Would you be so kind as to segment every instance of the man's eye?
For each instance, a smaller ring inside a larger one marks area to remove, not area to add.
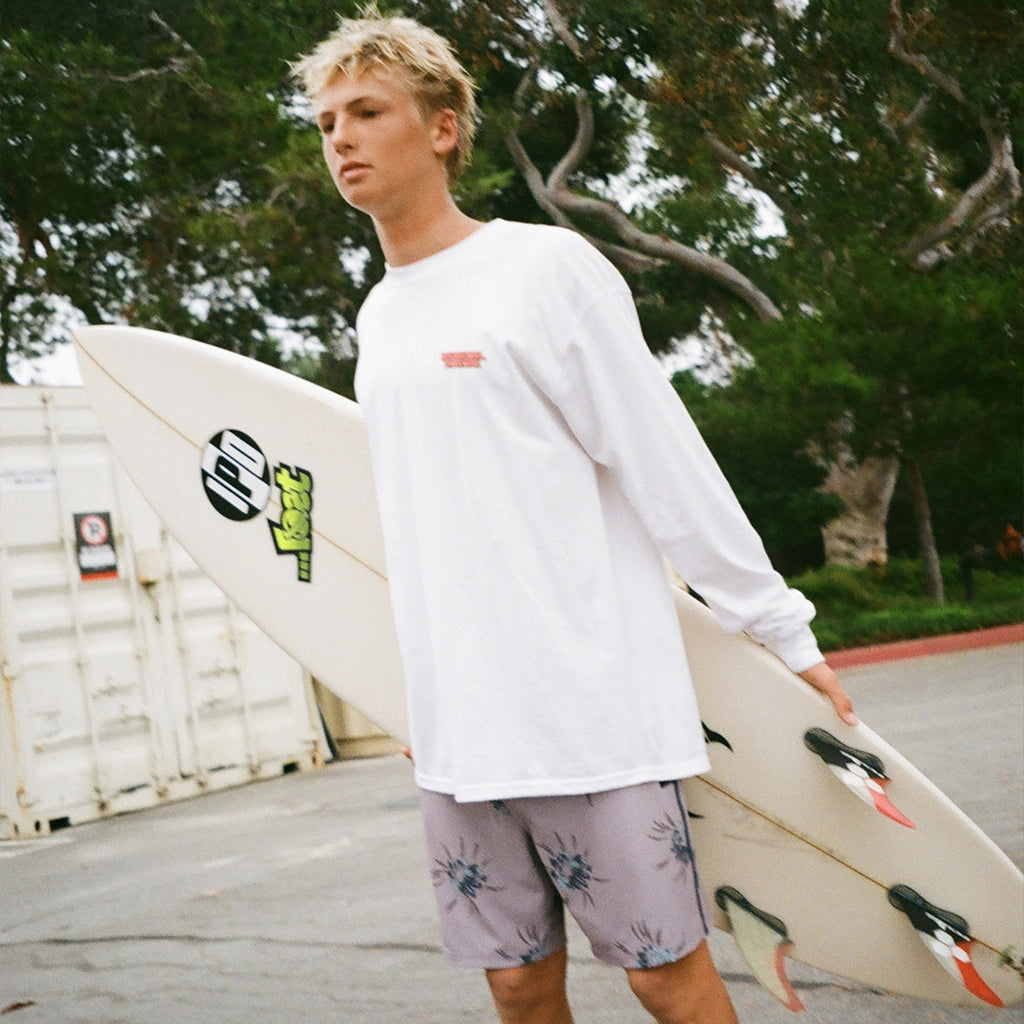
[[[333,122],[322,121],[319,125],[319,128],[322,134],[328,135],[332,132],[334,127]]]

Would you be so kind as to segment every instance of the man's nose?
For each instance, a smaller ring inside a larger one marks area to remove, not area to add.
[[[351,140],[347,123],[339,119],[333,127],[329,135],[329,140],[330,144],[335,151],[339,153],[346,151],[351,147]]]

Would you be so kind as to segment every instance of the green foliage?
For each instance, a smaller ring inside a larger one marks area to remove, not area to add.
[[[1001,424],[997,417],[986,417],[987,436],[980,438],[977,445],[959,445],[937,453],[923,469],[932,505],[934,529],[939,549],[957,555],[975,546],[994,548],[1007,523],[1021,529],[1021,511],[1024,507],[1024,475],[1021,455],[1020,434],[1010,425]],[[911,555],[917,548],[906,481],[898,480],[889,519],[889,550],[898,555]]]
[[[340,203],[321,165],[314,132],[283,111],[292,94],[286,62],[331,26],[334,17],[312,2],[278,0],[255,6],[226,2],[197,5],[174,2],[83,3],[59,8],[13,0],[5,4],[0,60],[0,110],[4,123],[0,207],[6,242],[0,249],[0,329],[4,363],[12,351],[31,351],[35,340],[59,338],[65,327],[53,317],[60,300],[91,321],[118,319],[169,329],[277,363],[280,331],[329,335],[346,329],[364,288],[338,261],[342,253],[366,247],[370,232]]]
[[[814,571],[808,571],[789,581],[809,598],[819,610],[819,616],[823,612],[835,615],[837,609],[848,615],[883,609],[892,600],[894,595],[883,590],[871,569],[852,569],[840,566],[830,565]]]
[[[783,572],[796,572],[822,561],[821,527],[837,514],[841,505],[838,499],[818,491],[824,477],[824,467],[809,456],[796,422],[780,408],[781,393],[764,384],[764,377],[749,370],[740,372],[729,388],[708,388],[700,386],[687,374],[677,374],[672,380],[755,527],[761,535],[772,560]]]
[[[830,424],[845,414],[851,426],[841,439],[861,455],[884,450],[928,460],[950,447],[950,438],[982,454],[990,445],[995,423],[1000,432],[1019,436],[1024,420],[1019,399],[1024,378],[1021,354],[1024,337],[1024,318],[1018,298],[1022,279],[1014,270],[1002,277],[960,266],[925,276],[900,264],[894,257],[878,262],[869,250],[849,258],[843,274],[834,271],[828,307],[813,316],[797,315],[784,322],[751,328],[760,372],[799,398],[809,434],[826,449],[830,446]]]
[[[885,566],[860,569],[830,566],[793,577],[789,582],[813,601],[818,611],[812,627],[824,651],[964,631],[1024,621],[1021,563],[975,572],[977,595],[973,603],[966,600],[956,559],[943,559],[942,567],[947,589],[954,599],[939,608],[928,596],[924,573],[919,560],[893,559]]]
[[[951,237],[952,260],[925,274],[899,254],[908,241],[948,214],[989,161],[984,124],[1008,126],[1019,164],[1024,114],[1024,12],[1016,0],[904,0],[916,50],[963,85],[963,103],[930,85],[888,52],[887,4],[878,0],[811,0],[799,18],[772,0],[556,0],[577,44],[573,54],[535,5],[519,1],[398,0],[388,4],[450,35],[479,86],[483,117],[474,161],[457,194],[472,216],[546,220],[510,160],[504,137],[514,125],[544,174],[563,157],[576,132],[574,95],[584,89],[594,100],[597,142],[570,184],[578,193],[608,195],[628,167],[657,191],[633,216],[643,229],[714,253],[751,278],[785,313],[783,322],[760,324],[743,303],[708,278],[669,263],[631,277],[648,341],[659,352],[693,330],[710,309],[756,361],[730,388],[707,390],[678,384],[773,554],[791,568],[819,559],[818,529],[836,507],[817,492],[822,469],[805,454],[810,440],[826,452],[838,437],[860,454],[891,450],[922,464],[940,543],[949,551],[968,534],[988,535],[1020,500],[1024,233],[1019,208],[978,238]],[[6,0],[0,36],[0,375],[10,352],[32,352],[65,336],[62,304],[91,320],[116,318],[174,330],[274,362],[350,394],[356,310],[383,266],[369,223],[342,204],[323,169],[316,134],[296,114],[286,63],[323,36],[356,2],[131,0],[52,5]],[[755,212],[722,161],[720,145],[744,162],[781,209],[785,234],[763,240]],[[910,549],[907,504],[898,492],[892,529],[896,550]],[[641,127],[652,141],[644,167],[633,166],[632,136]],[[309,341],[307,354],[293,358],[284,339]],[[610,239],[606,225],[580,222],[581,228]]]

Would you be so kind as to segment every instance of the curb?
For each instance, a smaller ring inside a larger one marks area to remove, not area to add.
[[[1010,644],[1024,643],[1024,622],[955,634],[917,639],[830,652],[825,652],[826,661],[834,669],[840,669],[963,651]]]

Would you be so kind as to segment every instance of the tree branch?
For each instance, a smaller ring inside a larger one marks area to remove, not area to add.
[[[577,59],[583,59],[582,49],[578,40],[571,29],[555,0],[540,0],[545,14],[555,34]]]
[[[530,158],[514,129],[506,135],[506,145],[536,201],[556,223],[577,230],[569,215],[577,215],[596,220],[610,227],[628,248],[597,243],[621,267],[624,263],[634,270],[648,269],[664,261],[673,262],[713,280],[745,301],[762,320],[781,319],[781,312],[751,281],[723,260],[661,235],[652,234],[638,229],[617,205],[605,200],[577,195],[567,187],[567,177],[586,155],[588,139],[592,140],[592,117],[584,115],[572,147],[546,182]],[[589,103],[584,93],[577,96],[577,110],[589,110]]]
[[[661,262],[624,247],[605,242],[579,230],[572,221],[553,200],[540,172],[530,158],[516,132],[511,130],[505,137],[507,147],[533,198],[555,224],[576,231],[585,237],[621,270],[632,273],[641,273],[658,266]]]
[[[920,96],[912,110],[897,123],[897,131],[905,136],[911,134],[919,125],[930,107],[931,94],[927,92]]]
[[[902,0],[890,0],[889,12],[887,21],[890,33],[888,48],[891,55],[901,62],[915,70],[934,85],[964,105],[967,102],[960,83],[953,77],[939,70],[926,55],[918,54],[910,50],[922,25],[911,22],[909,29],[902,8]]]
[[[171,56],[164,65],[157,67],[142,68],[124,75],[111,75],[96,73],[86,73],[81,76],[121,84],[130,84],[147,78],[165,75],[186,75],[192,62],[203,63],[205,58],[175,31],[152,9],[149,14],[150,20],[169,35],[171,39],[181,47],[185,56]]]
[[[927,56],[912,51],[913,44],[923,23],[907,22],[900,0],[890,0],[887,22],[889,29],[889,52],[896,60],[920,74],[931,84],[948,95],[975,115],[988,144],[990,155],[989,166],[979,179],[965,190],[953,209],[943,220],[921,232],[903,247],[902,254],[925,268],[944,258],[943,246],[953,235],[966,229],[969,236],[975,236],[1009,215],[1024,195],[1019,171],[1014,163],[1012,141],[1007,127],[972,105],[956,79],[937,68]],[[900,127],[912,127],[923,108],[923,98]]]
[[[989,138],[991,161],[983,175],[966,189],[953,210],[940,222],[921,232],[902,248],[902,255],[919,260],[963,228],[973,217],[972,233],[978,232],[1007,216],[1020,200],[1022,194],[1020,175],[1013,162],[1011,141],[1007,136],[997,139]],[[933,262],[926,258],[925,263]]]
[[[806,220],[793,205],[787,196],[738,153],[729,146],[710,130],[705,130],[703,137],[705,142],[723,165],[738,173],[754,188],[762,192],[773,202],[783,215],[791,230],[797,231],[819,251],[823,251],[823,244],[819,237],[810,232]]]
[[[151,9],[149,13],[150,20],[167,33],[185,52],[189,58],[193,58],[202,61],[203,59],[197,51],[173,29],[164,21],[156,11]]]
[[[577,118],[577,131],[572,144],[569,149],[550,174],[547,183],[547,187],[552,193],[566,190],[569,177],[578,170],[593,145],[594,137],[594,122],[592,105],[587,94],[583,92],[577,92],[575,99]]]
[[[575,194],[569,187],[569,179],[582,165],[594,142],[593,111],[589,95],[582,89],[576,93],[577,130],[573,141],[546,181],[529,156],[515,127],[505,135],[506,146],[536,202],[556,224],[579,231],[572,219],[574,215],[595,220],[609,227],[626,246],[622,246],[587,237],[620,268],[643,272],[668,260],[711,279],[743,300],[764,320],[781,319],[780,310],[753,283],[723,260],[667,237],[641,231],[614,202]],[[579,59],[583,58],[582,48],[554,0],[541,1],[555,36]],[[532,70],[517,89],[517,107],[522,100]]]
[[[723,260],[665,236],[645,232],[635,226],[617,206],[609,202],[593,198],[578,196],[568,191],[561,191],[553,196],[553,200],[562,211],[595,219],[611,227],[630,248],[651,257],[670,261],[711,279],[745,301],[762,320],[781,319],[781,313],[771,300],[746,277]]]

